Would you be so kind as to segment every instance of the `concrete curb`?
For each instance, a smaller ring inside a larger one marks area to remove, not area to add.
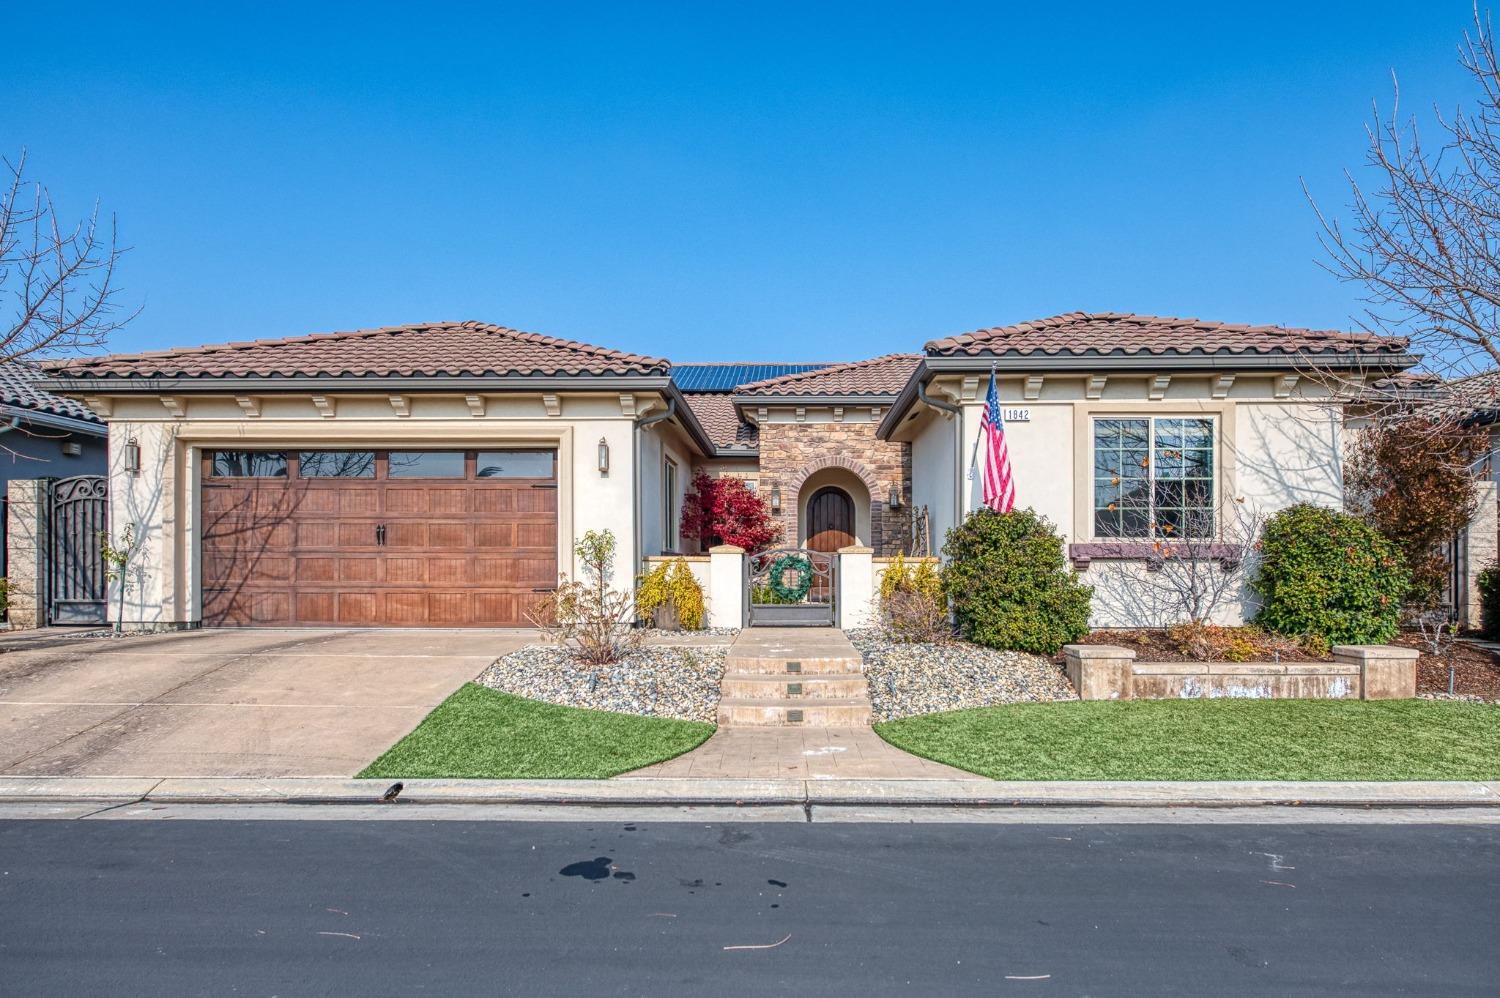
[[[840,807],[1181,807],[1222,808],[1266,806],[1394,807],[1451,807],[1500,806],[1500,782],[1008,782],[979,780],[714,780],[624,778],[612,780],[405,780],[400,804],[515,804],[575,806],[761,806],[784,805]],[[253,779],[0,777],[0,803],[49,802],[244,804],[367,804],[376,802],[393,781],[335,778]]]

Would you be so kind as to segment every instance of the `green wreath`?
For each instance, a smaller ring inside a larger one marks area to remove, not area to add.
[[[770,572],[770,589],[780,599],[789,603],[797,603],[807,596],[813,582],[813,566],[806,556],[795,553],[789,553],[780,557],[772,564]],[[786,572],[797,571],[798,585],[789,587],[785,581]]]

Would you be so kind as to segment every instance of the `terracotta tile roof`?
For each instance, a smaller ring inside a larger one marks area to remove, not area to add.
[[[4,404],[103,425],[102,420],[83,403],[46,392],[37,386],[37,382],[47,377],[46,372],[33,364],[22,362],[0,363],[0,403]]]
[[[792,374],[743,385],[736,391],[736,395],[777,396],[896,396],[905,385],[921,360],[918,354],[890,354],[868,360],[831,366],[820,370]]]
[[[1404,338],[1264,325],[1231,324],[1189,319],[1118,313],[1072,313],[935,340],[924,345],[929,356],[1031,355],[1246,354],[1403,354],[1408,344]]]
[[[1490,371],[1448,382],[1447,387],[1451,393],[1450,397],[1452,404],[1462,412],[1478,415],[1487,415],[1500,411],[1500,371]]]
[[[399,375],[631,375],[668,373],[668,361],[473,321],[449,323],[418,324],[80,359],[49,366],[56,375],[76,377]]]
[[[729,394],[717,393],[685,393],[683,397],[716,448],[754,450],[758,445],[758,427],[740,418],[736,407]]]

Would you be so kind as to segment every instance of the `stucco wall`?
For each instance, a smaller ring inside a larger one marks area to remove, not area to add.
[[[956,420],[943,413],[924,416],[925,424],[914,433],[911,449],[912,461],[912,506],[918,509],[925,507],[928,511],[930,553],[939,555],[948,530],[954,525],[956,516],[954,484],[958,479],[956,445]]]
[[[616,586],[632,586],[635,569],[630,552],[636,551],[635,504],[632,465],[635,431],[633,418],[623,415],[618,395],[563,397],[559,416],[548,416],[540,398],[497,397],[480,416],[473,415],[462,397],[412,398],[408,416],[397,416],[386,396],[340,397],[333,418],[323,417],[306,397],[264,400],[258,417],[246,417],[233,399],[188,399],[185,418],[164,417],[161,403],[148,399],[116,400],[111,419],[111,526],[117,539],[126,523],[135,524],[137,554],[126,594],[125,623],[152,626],[182,625],[202,619],[197,537],[199,456],[205,448],[228,447],[272,449],[299,446],[478,448],[516,444],[557,447],[559,455],[559,568],[574,578],[573,538],[590,529],[613,531],[619,547]],[[141,472],[133,476],[123,468],[126,441],[141,445]],[[601,437],[610,447],[610,471],[601,475],[596,457]],[[109,612],[116,613],[113,592]]]
[[[1104,386],[1090,385],[1087,374],[1046,375],[1035,399],[1026,399],[1023,378],[1001,378],[999,389],[1003,406],[1028,408],[1031,419],[1007,423],[1007,438],[1019,507],[1031,507],[1054,523],[1066,542],[1092,541],[1092,420],[1108,415],[1137,416],[1209,415],[1216,421],[1219,442],[1216,486],[1221,497],[1238,497],[1263,516],[1298,502],[1342,506],[1342,420],[1336,408],[1324,404],[1313,387],[1278,399],[1278,381],[1268,374],[1238,375],[1228,388],[1208,377],[1174,376],[1159,399],[1152,399],[1153,381],[1143,375],[1110,376]],[[963,467],[945,476],[943,462],[951,444],[934,421],[911,435],[915,496],[933,510],[935,526],[956,488],[966,511],[978,508],[982,501],[982,454],[972,461],[981,425],[986,378],[951,378],[933,387],[934,395],[944,389],[963,409]],[[1163,622],[1163,612],[1148,613],[1142,604],[1144,561],[1093,560],[1082,579],[1095,587],[1094,626],[1147,626]],[[1255,613],[1254,593],[1236,584],[1235,595],[1216,615],[1223,623],[1239,623]]]

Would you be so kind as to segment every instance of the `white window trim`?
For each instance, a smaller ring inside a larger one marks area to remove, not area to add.
[[[1087,503],[1088,535],[1094,543],[1150,543],[1164,539],[1149,533],[1143,536],[1102,536],[1097,533],[1096,506],[1097,427],[1100,420],[1145,419],[1148,424],[1147,451],[1154,465],[1156,430],[1156,421],[1162,419],[1208,419],[1212,423],[1213,461],[1210,504],[1209,508],[1217,514],[1223,480],[1223,423],[1218,413],[1195,411],[1171,411],[1154,413],[1094,411],[1088,414],[1089,421],[1087,463],[1088,476]],[[1218,540],[1223,528],[1215,515],[1214,536],[1195,540]],[[1150,508],[1155,509],[1154,488]]]

